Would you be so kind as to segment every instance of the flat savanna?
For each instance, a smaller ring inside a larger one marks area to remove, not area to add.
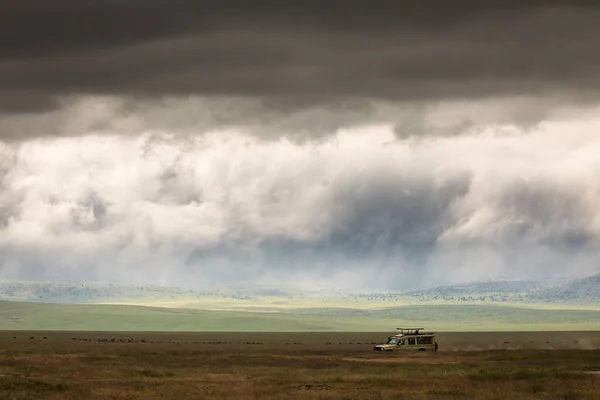
[[[377,353],[372,351],[373,344],[384,341],[390,333],[182,333],[40,332],[0,331],[0,399],[252,399],[317,399],[452,399],[600,399],[600,332],[446,333],[439,334],[440,351],[419,353]]]

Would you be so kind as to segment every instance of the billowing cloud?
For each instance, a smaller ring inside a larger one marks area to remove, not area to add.
[[[481,127],[470,134],[420,140],[397,140],[393,124],[338,131],[325,140],[298,143],[287,139],[266,141],[236,131],[216,131],[183,139],[168,133],[137,136],[90,136],[26,141],[15,148],[13,161],[5,167],[1,200],[0,250],[3,255],[1,275],[7,277],[128,280],[202,287],[214,283],[295,281],[304,283],[380,289],[409,288],[476,279],[580,276],[597,272],[600,226],[600,182],[595,173],[600,167],[600,142],[595,134],[600,125],[598,118],[549,120],[526,133],[512,126]]]
[[[541,99],[528,96],[512,96],[473,101],[461,99],[436,102],[392,102],[368,100],[344,101],[323,105],[317,104],[298,109],[281,104],[271,107],[263,101],[230,97],[203,97],[195,96],[187,98],[171,97],[160,100],[129,99],[113,96],[63,98],[58,109],[32,114],[15,113],[0,117],[0,134],[5,142],[16,143],[33,138],[52,137],[73,137],[89,135],[111,135],[134,136],[157,132],[170,132],[184,141],[209,131],[234,130],[265,140],[277,140],[283,137],[298,142],[325,139],[340,129],[352,129],[363,126],[393,124],[396,137],[404,139],[446,137],[470,134],[490,126],[516,126],[525,132],[547,119],[584,116],[596,110],[596,103],[582,104],[572,103],[562,96]]]

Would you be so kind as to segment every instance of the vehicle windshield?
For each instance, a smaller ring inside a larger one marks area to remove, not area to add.
[[[404,344],[404,340],[396,337],[390,337],[386,343],[387,344],[394,344],[392,345],[402,344],[400,345]]]

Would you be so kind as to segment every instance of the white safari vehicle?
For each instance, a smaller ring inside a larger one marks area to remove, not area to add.
[[[397,328],[398,332],[396,335],[389,337],[386,343],[377,345],[373,347],[373,351],[384,351],[388,352],[399,351],[437,351],[438,349],[435,333],[429,332],[422,332],[424,328]]]

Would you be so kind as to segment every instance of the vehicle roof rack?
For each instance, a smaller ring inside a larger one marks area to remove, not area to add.
[[[419,330],[420,331],[424,330],[424,328],[396,328],[400,333],[405,334],[419,334]]]

